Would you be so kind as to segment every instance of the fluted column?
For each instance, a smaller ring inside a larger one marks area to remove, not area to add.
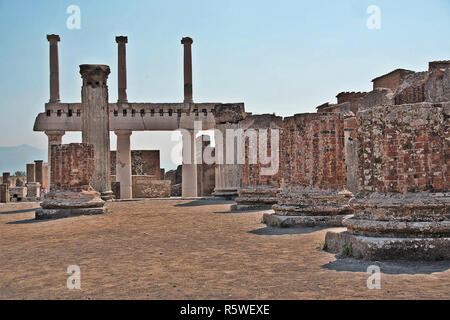
[[[110,72],[109,66],[105,65],[80,65],[80,73],[83,79],[82,94],[82,142],[94,145],[94,155],[95,171],[91,184],[94,189],[102,194],[102,199],[107,200],[112,199],[111,185],[110,180],[110,155],[109,116],[108,93],[107,79]]]

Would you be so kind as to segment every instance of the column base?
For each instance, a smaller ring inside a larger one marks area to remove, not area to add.
[[[235,198],[236,204],[231,206],[231,211],[246,210],[257,210],[261,209],[264,210],[271,209],[273,205],[277,203],[277,194],[282,190],[278,187],[262,186],[258,186],[256,187],[252,187],[242,188],[238,190],[238,196],[239,197]]]
[[[101,192],[101,195],[100,196],[103,201],[113,201],[114,199],[114,193],[111,191],[104,191],[106,192]]]
[[[325,250],[334,253],[338,253],[342,257],[351,257],[373,261],[390,260],[432,261],[441,260],[450,260],[450,238],[403,238],[369,237],[357,235],[356,236],[346,231],[340,233],[332,232],[327,232],[325,240]]]
[[[238,189],[236,188],[225,188],[219,189],[215,188],[213,194],[211,194],[215,197],[222,199],[230,200],[234,200],[238,195]]]
[[[100,194],[91,188],[88,189],[79,192],[71,191],[53,191],[46,195],[46,199],[41,204],[41,208],[38,208],[35,212],[35,219],[41,220],[46,219],[62,218],[83,215],[103,214],[107,211],[104,207],[105,202],[100,198]]]
[[[299,226],[312,227],[317,226],[340,227],[344,218],[348,218],[352,213],[349,202],[353,194],[345,190],[340,192],[336,191],[330,191],[303,189],[305,190],[286,191],[280,192],[277,197],[278,203],[272,207],[275,212],[271,217],[265,217],[269,224],[284,226]]]
[[[83,215],[93,215],[102,214],[106,213],[106,209],[103,207],[99,208],[88,208],[56,209],[48,209],[38,208],[35,212],[35,219],[39,220],[50,219],[54,219],[70,217],[78,216]]]
[[[269,226],[276,227],[316,227],[342,227],[342,223],[344,219],[351,217],[351,215],[329,215],[321,216],[317,215],[311,216],[286,216],[274,214],[263,214],[263,223]]]

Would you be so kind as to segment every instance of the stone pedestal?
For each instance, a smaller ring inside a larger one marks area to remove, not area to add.
[[[231,210],[248,210],[267,209],[271,209],[273,205],[277,203],[277,196],[281,189],[282,188],[270,186],[255,186],[251,187],[240,188],[238,191],[238,196],[239,197],[235,198],[236,204],[231,206]]]
[[[108,92],[107,79],[110,72],[109,66],[103,65],[80,65],[80,73],[83,79],[82,94],[82,139],[83,143],[93,144],[95,155],[94,159],[95,163],[95,172],[91,184],[94,189],[102,194],[102,198],[106,200],[112,199],[112,194],[110,184],[110,145]]]
[[[344,136],[344,123],[342,114],[332,113],[317,114],[298,114],[292,117],[284,118],[281,142],[281,159],[283,176],[282,191],[278,194],[277,203],[273,207],[275,213],[271,215],[266,214],[263,219],[267,224],[277,226],[303,226],[307,227],[320,226],[328,226],[333,227],[342,226],[342,220],[352,213],[349,202],[353,194],[345,189],[346,176],[345,167]]]
[[[435,260],[450,259],[450,177],[447,166],[449,151],[450,103],[443,104],[417,103],[419,104],[376,107],[358,113],[358,194],[350,203],[354,216],[343,221],[348,230],[340,233],[327,232],[325,244],[327,250],[369,260]]]
[[[61,218],[80,215],[88,215],[105,213],[104,202],[100,197],[100,193],[96,191],[90,186],[90,182],[94,174],[94,146],[82,143],[74,143],[66,145],[56,145],[52,147],[52,156],[51,161],[52,175],[51,190],[46,196],[39,209],[36,210],[35,215],[36,219],[42,219]]]

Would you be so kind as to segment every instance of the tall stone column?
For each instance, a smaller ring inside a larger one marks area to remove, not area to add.
[[[131,158],[130,137],[133,131],[129,130],[116,130],[115,133],[117,137],[116,167],[116,181],[120,183],[120,199],[132,199],[132,177]]]
[[[110,149],[108,92],[107,79],[110,72],[109,66],[105,65],[89,65],[85,64],[80,66],[80,73],[83,79],[82,94],[82,142],[94,145],[94,157],[95,171],[91,184],[94,189],[102,194],[102,199],[107,200],[112,199],[111,185],[110,180]]]
[[[196,152],[195,151],[195,130],[183,130],[182,135],[182,197],[198,197],[197,170],[197,165],[195,159]]]
[[[59,79],[59,68],[58,47],[58,43],[60,39],[59,35],[52,34],[47,36],[47,40],[49,41],[49,47],[50,55],[49,53],[50,69],[50,96],[49,103],[55,103],[60,102]]]
[[[193,39],[189,37],[184,37],[181,41],[184,47],[184,103],[193,103],[193,94],[192,73],[192,53],[191,48],[193,41]]]
[[[243,120],[247,115],[242,104],[223,104],[215,106],[213,113],[216,121],[215,136],[216,176],[216,186],[213,195],[217,197],[224,197],[228,199],[234,199],[238,194],[238,190],[241,186],[241,165],[237,161],[237,138],[236,134],[227,144],[227,130],[231,134],[235,134],[239,127],[239,121]],[[229,157],[234,152],[234,159],[230,161],[227,161],[227,153]]]
[[[127,36],[117,36],[116,41],[118,45],[118,102],[127,102],[127,78],[126,57],[126,50]]]
[[[51,152],[53,144],[54,145],[61,145],[62,143],[62,138],[65,133],[65,131],[45,131],[46,136],[47,134],[48,140],[48,159],[47,180],[47,191],[51,190],[50,189],[51,181],[51,160],[52,156]]]

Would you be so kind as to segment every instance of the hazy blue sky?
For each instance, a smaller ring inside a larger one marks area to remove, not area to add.
[[[137,102],[174,102],[182,100],[182,46],[179,41],[184,35],[194,38],[193,53],[194,101],[245,102],[247,111],[255,113],[276,113],[283,116],[303,112],[314,112],[316,106],[327,101],[334,102],[336,94],[341,91],[363,91],[371,89],[371,79],[399,67],[419,71],[426,70],[428,61],[450,58],[450,0],[407,1],[355,0],[288,1],[244,0],[173,0],[121,1],[42,0],[36,1],[0,0],[0,67],[1,125],[0,146],[27,144],[44,149],[47,143],[45,134],[32,131],[35,116],[44,110],[44,104],[49,98],[48,44],[46,34],[55,33],[60,35],[60,67],[61,101],[66,102],[79,102],[81,82],[78,65],[84,63],[110,64],[112,70],[109,81],[110,101],[117,100],[116,48],[115,35],[127,35],[128,99]],[[162,154],[168,154],[163,137],[169,138],[168,134],[146,133],[132,135],[132,148],[163,149]],[[66,27],[67,7],[72,4],[81,7],[81,30],[70,30]],[[381,8],[381,30],[370,30],[366,27],[367,7],[373,4]],[[64,137],[64,143],[79,139],[78,134],[69,134]],[[116,138],[112,133],[113,147]]]

